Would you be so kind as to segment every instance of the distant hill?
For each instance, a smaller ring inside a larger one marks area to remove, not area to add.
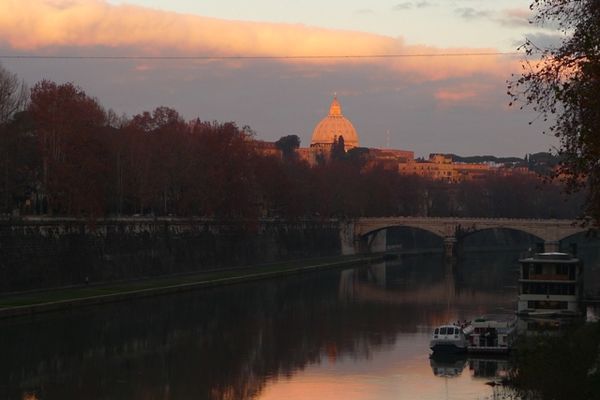
[[[517,157],[498,157],[490,155],[463,156],[461,156],[454,154],[447,154],[445,155],[452,158],[453,162],[468,163],[496,163],[500,164],[521,165],[525,166],[526,162],[525,159]]]
[[[452,153],[444,155],[452,158],[453,162],[466,163],[491,163],[502,164],[512,166],[526,167],[532,171],[542,175],[549,175],[553,172],[560,161],[560,157],[556,155],[546,152],[540,152],[536,153],[528,154],[524,158],[514,157],[498,157],[490,155],[460,156]]]

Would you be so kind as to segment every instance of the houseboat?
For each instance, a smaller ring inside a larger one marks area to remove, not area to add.
[[[471,330],[467,337],[468,344],[466,349],[471,353],[508,353],[517,337],[517,318],[512,314],[496,314],[494,315],[484,315],[472,321],[470,325]]]
[[[575,316],[579,315],[579,302],[581,298],[583,289],[583,269],[581,261],[568,253],[548,252],[538,254],[519,260],[521,265],[520,270],[518,305],[517,313],[522,316],[537,317],[554,317]]]

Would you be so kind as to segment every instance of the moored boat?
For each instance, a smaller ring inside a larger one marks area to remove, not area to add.
[[[512,314],[493,314],[482,316],[472,321],[461,325],[457,324],[450,324],[438,326],[434,329],[430,343],[430,348],[435,353],[461,353],[465,352],[474,353],[492,353],[501,354],[509,352],[517,337],[517,318]]]
[[[472,331],[467,338],[468,343],[467,347],[467,351],[471,353],[508,353],[513,345],[517,335],[517,320],[515,316],[511,314],[496,314],[492,315],[484,315],[472,321],[471,325]]]
[[[467,348],[467,341],[462,327],[457,325],[450,324],[439,326],[434,329],[430,343],[430,349],[437,353],[443,352],[448,353],[457,353],[466,352]]]

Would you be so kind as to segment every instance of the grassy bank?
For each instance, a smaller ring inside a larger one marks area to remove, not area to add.
[[[110,284],[55,289],[18,294],[11,294],[0,298],[0,318],[6,318],[64,309],[72,307],[105,303],[178,292],[208,287],[231,284],[327,269],[344,267],[377,260],[381,256],[373,255],[367,256],[345,256],[291,261],[255,266],[231,269],[215,270],[200,273],[163,277]]]

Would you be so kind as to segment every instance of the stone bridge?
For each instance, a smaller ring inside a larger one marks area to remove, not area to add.
[[[444,244],[446,255],[452,255],[457,241],[472,233],[488,229],[508,229],[521,231],[532,235],[540,239],[544,243],[545,251],[557,251],[561,240],[578,233],[588,231],[589,227],[583,227],[581,223],[573,220],[551,219],[545,220],[541,219],[475,218],[458,218],[452,217],[440,218],[418,217],[383,217],[379,218],[359,218],[341,224],[342,251],[345,255],[368,251],[385,251],[385,229],[400,226],[424,230],[440,237],[444,240]]]

